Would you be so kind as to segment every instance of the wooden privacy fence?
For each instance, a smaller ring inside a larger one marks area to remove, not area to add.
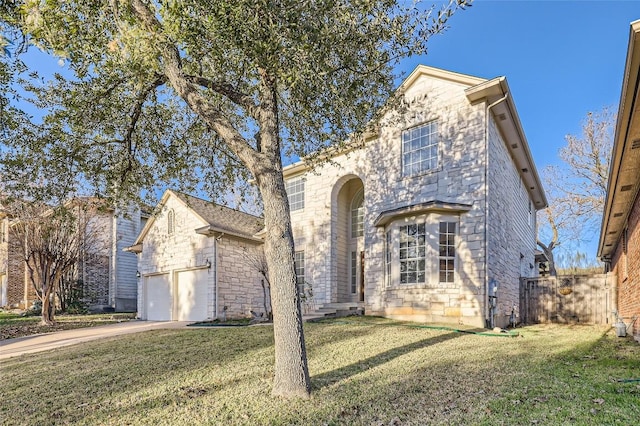
[[[611,312],[615,309],[614,289],[615,285],[615,277],[611,274],[600,274],[588,276],[561,276],[555,277],[521,278],[520,285],[520,319],[523,324],[548,323],[612,324],[615,320]]]

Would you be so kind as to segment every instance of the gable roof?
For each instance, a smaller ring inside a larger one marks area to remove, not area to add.
[[[634,202],[640,190],[640,20],[631,23],[629,42],[620,101],[615,129],[614,144],[612,151],[606,199],[601,227],[598,249],[598,257],[604,260],[610,259],[616,248],[626,225]]]
[[[519,174],[524,182],[537,210],[547,207],[548,202],[534,162],[513,100],[505,76],[499,77],[490,80],[423,65],[418,65],[401,84],[397,90],[405,91],[413,85],[419,78],[424,76],[467,86],[465,93],[468,100],[473,104],[480,102],[492,103],[504,97],[504,102],[500,102],[493,107],[492,112],[496,118],[495,122],[505,138],[505,142],[517,168]],[[284,168],[283,173],[286,179],[306,172],[310,167],[303,159]],[[333,155],[338,155],[344,153],[336,151]]]
[[[194,232],[201,234],[210,236],[223,234],[258,242],[262,241],[256,234],[262,230],[264,226],[264,222],[262,218],[224,206],[190,195],[171,190],[167,190],[163,195],[155,210],[156,213],[151,216],[137,238],[132,247],[143,243],[144,238],[157,218],[157,213],[161,211],[170,197],[174,197],[178,200],[187,208],[201,221],[203,226],[195,229]]]
[[[536,210],[541,210],[549,205],[539,176],[514,102],[505,76],[501,76],[481,83],[465,90],[467,97],[471,103],[485,102],[489,105],[493,104],[491,111],[494,117],[496,125],[505,139],[506,146],[533,202]]]

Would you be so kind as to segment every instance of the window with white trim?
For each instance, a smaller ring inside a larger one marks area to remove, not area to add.
[[[357,252],[355,251],[351,251],[350,263],[351,277],[351,293],[354,294],[357,292],[357,269],[358,271]]]
[[[400,284],[412,284],[425,283],[426,248],[425,244],[426,240],[425,227],[425,223],[418,223],[399,227],[399,257],[400,279]]]
[[[364,224],[364,192],[362,188],[354,197],[352,201],[351,208],[351,234],[352,238],[363,236]]]
[[[454,282],[455,274],[455,246],[456,224],[455,222],[439,222],[439,283],[450,283]]]
[[[385,277],[387,286],[391,286],[391,270],[392,258],[391,253],[392,247],[391,232],[390,230],[385,233],[385,271],[386,275]]]
[[[294,264],[296,276],[296,283],[298,287],[300,295],[304,295],[305,285],[305,262],[304,251],[296,251],[294,254]]]
[[[287,193],[290,208],[290,212],[303,209],[304,205],[305,179],[301,177],[293,178],[285,181],[285,189]]]
[[[410,218],[402,218],[392,222],[385,228],[384,249],[385,286],[433,286],[433,287],[454,285],[457,281],[458,252],[457,248],[458,240],[457,235],[459,224],[459,217],[455,215],[445,215],[437,213],[429,213]]]
[[[438,164],[438,128],[437,121],[433,121],[426,124],[402,131],[402,168],[404,176],[410,176],[436,169]]]
[[[167,231],[168,235],[173,235],[175,231],[175,213],[172,209],[168,211],[167,216]]]

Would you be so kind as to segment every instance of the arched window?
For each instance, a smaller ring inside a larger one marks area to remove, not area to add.
[[[360,189],[356,194],[353,199],[351,205],[351,237],[355,238],[363,236],[364,224],[364,190]]]
[[[169,210],[168,214],[167,215],[167,231],[168,235],[172,235],[175,231],[175,214],[173,210]]]

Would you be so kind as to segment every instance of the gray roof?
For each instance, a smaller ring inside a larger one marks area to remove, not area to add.
[[[246,238],[255,239],[254,235],[261,231],[264,226],[264,220],[259,217],[208,201],[189,195],[174,191],[170,191],[181,200],[198,215],[208,223],[209,230],[222,233],[226,233]]]

